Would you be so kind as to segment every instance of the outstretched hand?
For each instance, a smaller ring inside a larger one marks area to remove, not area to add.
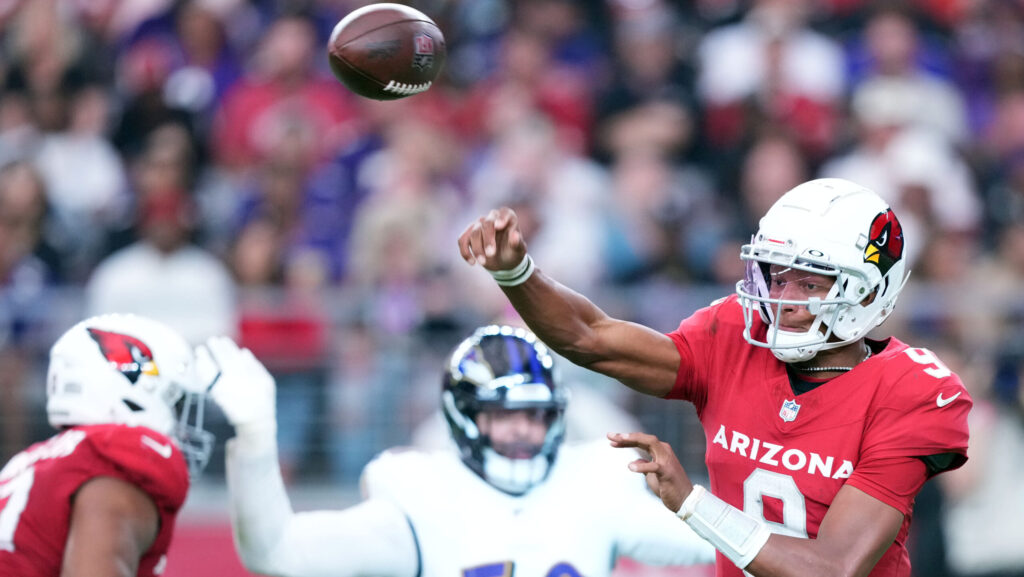
[[[225,337],[211,337],[207,343],[196,348],[197,363],[201,367],[213,367],[218,372],[211,380],[213,384],[209,394],[220,407],[231,424],[235,427],[249,425],[262,425],[274,423],[276,418],[276,385],[273,377],[259,360],[246,348],[240,348],[232,339]]]
[[[511,270],[522,262],[527,252],[526,244],[518,225],[518,217],[511,208],[504,207],[490,211],[486,216],[479,218],[468,226],[458,239],[460,254],[469,265],[479,264],[491,271]]]
[[[635,448],[650,456],[650,459],[637,459],[629,464],[629,470],[645,475],[649,486],[660,498],[665,506],[674,513],[680,509],[684,500],[693,489],[693,485],[670,445],[653,435],[644,433],[609,433],[607,436],[614,448]]]

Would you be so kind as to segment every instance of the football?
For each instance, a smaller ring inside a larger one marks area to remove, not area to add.
[[[380,100],[392,100],[407,97],[428,90],[444,64],[446,53],[446,46],[442,32],[431,18],[411,7],[393,3],[375,3],[355,10],[343,18],[333,29],[328,45],[329,64],[334,75],[353,92],[364,97]]]

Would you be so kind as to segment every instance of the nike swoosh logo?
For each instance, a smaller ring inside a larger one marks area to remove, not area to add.
[[[169,443],[164,445],[149,437],[144,435],[141,438],[142,443],[153,449],[155,451],[161,456],[166,459],[170,458],[172,454],[172,447]]]
[[[961,395],[962,391],[961,391],[948,398],[943,398],[942,393],[939,394],[936,400],[936,403],[939,408],[941,408],[947,405],[953,401]]]

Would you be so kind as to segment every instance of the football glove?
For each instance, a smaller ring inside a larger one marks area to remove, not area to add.
[[[249,349],[240,347],[228,337],[211,337],[207,343],[196,348],[197,365],[200,378],[211,384],[210,395],[220,407],[230,423],[236,427],[256,428],[276,425],[276,385],[273,377]]]

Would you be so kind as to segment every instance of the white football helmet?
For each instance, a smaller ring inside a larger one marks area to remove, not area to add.
[[[907,278],[903,229],[887,203],[871,190],[843,179],[818,179],[801,184],[783,195],[761,219],[758,232],[741,250],[741,257],[747,264],[746,278],[736,284],[736,288],[745,316],[744,338],[753,345],[770,348],[776,357],[785,362],[801,362],[812,358],[821,350],[840,347],[863,337],[888,317]],[[797,300],[769,297],[769,269],[771,265],[835,277],[835,281],[826,297]],[[774,314],[783,303],[804,306],[817,317],[807,332],[794,332],[777,329]],[[754,329],[755,315],[768,327],[763,339],[756,337]]]
[[[192,349],[180,335],[161,323],[134,315],[101,315],[84,320],[66,331],[51,348],[47,380],[47,411],[49,423],[57,429],[76,425],[115,424],[147,427],[175,439],[187,459],[193,476],[198,475],[208,460],[213,444],[213,435],[202,429],[206,387],[197,379]]]

